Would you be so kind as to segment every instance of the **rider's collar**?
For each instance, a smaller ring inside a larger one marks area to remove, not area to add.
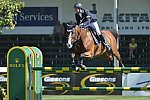
[[[80,9],[78,14],[81,14],[85,11],[83,9]]]

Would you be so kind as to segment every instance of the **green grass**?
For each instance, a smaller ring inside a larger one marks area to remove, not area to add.
[[[104,96],[100,95],[102,96],[94,95],[43,95],[43,96],[42,100],[150,100],[150,96],[117,96],[119,95],[115,96],[116,95],[110,96]]]

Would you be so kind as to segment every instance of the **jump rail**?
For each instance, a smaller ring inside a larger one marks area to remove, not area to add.
[[[118,72],[127,73],[146,73],[150,72],[150,67],[87,67],[86,70],[79,70],[79,72],[84,72],[95,73],[99,72],[108,73],[120,73]],[[48,71],[48,72],[63,73],[67,72],[78,73],[73,69],[75,68],[69,67],[37,67],[32,69],[36,71],[36,70],[40,71],[39,70],[46,72]]]
[[[44,87],[43,85],[43,90],[69,90],[78,91],[83,90],[94,91],[98,91],[102,90],[111,91],[116,90],[119,91],[117,90],[124,91],[143,91],[150,90],[150,87],[46,87],[48,86]]]

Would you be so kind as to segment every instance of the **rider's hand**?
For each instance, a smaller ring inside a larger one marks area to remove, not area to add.
[[[81,27],[85,27],[85,25],[86,24],[82,23],[78,25]]]

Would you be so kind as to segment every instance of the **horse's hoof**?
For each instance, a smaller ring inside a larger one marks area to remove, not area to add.
[[[80,67],[82,70],[86,70],[86,66],[82,64]]]
[[[79,67],[75,67],[75,69],[78,73],[80,69]]]

